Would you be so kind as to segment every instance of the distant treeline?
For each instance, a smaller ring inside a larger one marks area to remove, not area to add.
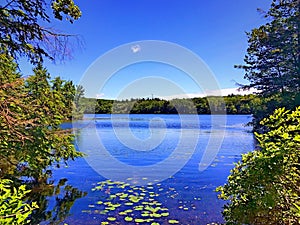
[[[121,101],[100,99],[84,98],[81,101],[82,105],[84,108],[84,113],[88,114],[92,113],[103,114],[109,114],[113,113],[120,114],[124,113],[139,114],[179,114],[177,113],[186,114],[202,114],[221,113],[225,112],[228,114],[252,114],[252,110],[255,106],[255,100],[259,97],[252,95],[230,95],[223,97],[219,97],[213,96],[209,97],[186,99],[165,100],[157,98],[152,99],[148,98],[124,100]]]

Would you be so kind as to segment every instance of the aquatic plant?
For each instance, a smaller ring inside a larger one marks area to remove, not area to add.
[[[157,198],[160,194],[155,192],[154,190],[158,189],[162,190],[159,183],[154,186],[151,182],[146,186],[135,186],[128,183],[119,181],[106,180],[104,181],[98,182],[96,187],[91,190],[98,191],[100,199],[94,204],[89,205],[90,210],[82,211],[92,213],[101,214],[106,216],[106,220],[101,222],[101,224],[110,224],[110,222],[119,223],[138,223],[157,225],[164,221],[168,221],[169,224],[179,223],[179,221],[170,217],[169,209],[162,204]]]

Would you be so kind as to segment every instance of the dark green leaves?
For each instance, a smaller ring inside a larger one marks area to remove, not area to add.
[[[265,24],[247,33],[248,39],[248,44],[247,53],[244,59],[245,65],[235,66],[245,71],[244,78],[250,82],[242,87],[246,89],[253,88],[258,90],[259,95],[263,98],[262,105],[258,105],[254,111],[254,129],[260,127],[259,122],[262,118],[271,114],[275,108],[283,107],[291,109],[300,104],[298,94],[300,91],[300,43],[299,39],[300,21],[300,3],[296,0],[273,0],[271,7],[265,14],[265,18],[269,19]]]
[[[0,100],[0,125],[1,129],[0,144],[0,170],[0,177],[11,175],[15,177],[24,176],[37,179],[42,175],[44,170],[48,167],[63,160],[73,159],[82,155],[77,152],[72,144],[73,138],[69,130],[62,130],[60,127],[61,123],[71,117],[73,106],[73,99],[75,95],[75,86],[70,82],[61,80],[57,77],[53,85],[48,81],[50,76],[47,71],[43,66],[39,65],[34,69],[34,74],[25,80],[17,77],[15,63],[10,59],[0,54],[0,60],[3,59],[0,63],[1,67],[0,79],[5,84],[0,84]]]
[[[19,0],[14,1],[4,0],[0,6],[0,22],[1,26],[0,33],[0,46],[1,52],[5,52],[16,59],[21,56],[24,56],[30,60],[30,62],[36,64],[42,62],[44,57],[52,59],[62,60],[66,57],[69,50],[67,47],[68,38],[72,36],[56,32],[54,30],[45,28],[45,25],[40,25],[42,20],[45,24],[50,23],[50,15],[48,15],[47,3],[43,0],[31,0],[27,1]],[[57,19],[62,20],[64,15],[72,23],[80,17],[81,13],[79,9],[72,0],[56,0],[52,2],[52,8],[54,15]]]

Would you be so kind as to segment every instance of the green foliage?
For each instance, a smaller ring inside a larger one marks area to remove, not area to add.
[[[0,22],[1,26],[0,33],[0,180],[0,224],[19,224],[28,223],[28,216],[36,213],[31,211],[37,207],[32,198],[41,195],[41,186],[46,183],[50,173],[48,169],[55,164],[59,166],[61,162],[81,156],[82,154],[76,151],[73,144],[73,137],[69,130],[61,130],[61,123],[71,118],[74,113],[78,119],[83,114],[73,100],[76,95],[76,89],[72,82],[61,80],[59,77],[50,82],[50,76],[45,68],[41,64],[44,58],[63,60],[66,56],[70,56],[70,50],[67,43],[72,35],[58,33],[50,28],[44,28],[52,21],[49,12],[53,13],[55,18],[61,20],[65,18],[72,23],[81,16],[81,12],[72,0],[52,0],[50,5],[44,0],[5,0],[0,2]],[[77,191],[66,185],[67,198],[59,202],[56,218],[60,218],[67,213],[76,198],[80,197]],[[25,79],[21,77],[17,62],[18,58],[23,56],[36,65],[33,75]],[[35,202],[39,202],[40,208],[46,212],[46,196],[42,196]],[[29,184],[25,187],[35,190],[31,192],[25,189],[24,182]],[[28,197],[33,194],[26,204],[23,197]],[[47,187],[54,187],[50,183]],[[39,219],[48,219],[44,216]],[[4,178],[11,178],[10,181]],[[51,5],[51,9],[46,7]]]
[[[244,60],[247,65],[239,66],[245,70],[245,78],[250,81],[250,84],[245,87],[254,87],[261,91],[264,94],[269,94],[289,92],[299,92],[300,88],[300,59],[299,52],[300,48],[299,43],[299,26],[300,22],[299,7],[300,3],[296,0],[273,0],[270,10],[265,15],[265,17],[270,20],[265,24],[255,29],[248,33],[248,41],[249,45],[247,50],[247,54]]]
[[[79,7],[76,5],[75,4],[73,0],[53,0],[52,3],[52,7],[55,18],[62,20],[63,18],[63,14],[67,16],[66,19],[72,23],[73,23],[73,21],[78,19],[81,17],[81,13]]]
[[[300,184],[300,174],[299,170],[300,154],[300,106],[294,112],[283,108],[275,110],[274,114],[260,122],[268,128],[268,132],[261,134],[255,134],[259,143],[260,149],[242,155],[242,159],[231,172],[227,182],[224,186],[216,188],[222,193],[218,196],[225,200],[229,200],[229,203],[225,205],[223,214],[228,224],[300,224],[300,192],[299,188]]]
[[[66,161],[83,155],[76,151],[73,142],[73,136],[70,131],[61,129],[61,124],[72,116],[72,111],[75,107],[73,100],[75,93],[75,86],[69,81],[62,80],[58,77],[51,82],[49,81],[50,76],[45,68],[39,64],[33,70],[34,74],[24,80],[17,71],[17,65],[11,57],[5,54],[0,54],[0,125],[1,129],[0,142],[0,178],[10,178],[14,181],[9,182],[11,192],[6,191],[6,195],[1,195],[4,202],[11,202],[9,208],[1,208],[2,204],[0,202],[0,214],[11,215],[17,215],[8,218],[4,217],[8,224],[14,223],[14,224],[20,223],[25,220],[32,211],[29,204],[23,206],[21,200],[29,191],[25,191],[25,186],[19,186],[23,181],[20,179],[25,179],[28,187],[32,189],[34,193],[30,198],[32,202],[36,196],[40,196],[36,201],[44,212],[47,208],[46,201],[47,196],[52,194],[54,190],[43,194],[45,190],[54,189],[52,184],[44,184],[49,176],[48,168],[53,165],[59,166],[62,162],[68,163]],[[61,218],[66,215],[75,200],[83,194],[70,186],[66,186],[66,192],[68,193],[64,199],[56,198],[61,201],[56,209],[57,218]],[[21,196],[18,203],[15,201],[14,194],[17,190]],[[39,213],[39,219],[52,219],[45,216],[43,218],[38,211],[32,214]],[[6,203],[2,206],[5,207]]]
[[[299,42],[300,10],[300,2],[296,0],[273,0],[270,10],[264,14],[268,22],[248,33],[248,40],[249,44],[245,58],[245,65],[236,66],[245,70],[245,78],[251,83],[242,88],[257,88],[260,98],[254,98],[251,102],[254,120],[253,121],[254,129],[264,134],[256,134],[260,149],[243,155],[241,160],[231,172],[227,184],[216,189],[221,192],[219,197],[230,202],[224,208],[223,214],[228,224],[300,224],[299,203],[300,193],[299,189],[300,183],[299,165],[300,135],[300,110],[299,106],[295,111],[290,111],[283,108],[274,110],[279,107],[285,107],[292,110],[299,104],[300,80],[300,47]]]
[[[129,112],[135,114],[172,114],[177,113],[177,111],[174,105],[170,102],[165,100],[155,99],[142,99],[135,102],[132,108]]]
[[[284,107],[292,109],[296,106],[300,105],[300,43],[299,39],[300,21],[300,2],[297,0],[273,0],[270,9],[264,14],[267,19],[267,23],[247,33],[248,37],[248,46],[247,53],[244,59],[245,65],[235,66],[244,69],[245,73],[244,78],[251,82],[247,85],[243,85],[243,89],[256,88],[262,99],[261,104],[256,105],[257,107],[254,111],[254,129],[260,128],[259,121],[273,112],[275,108]]]
[[[84,90],[83,86],[79,85],[78,84],[75,88],[75,94],[76,95],[72,96],[73,107],[72,114],[72,119],[76,120],[78,119],[82,119],[84,112],[85,108],[83,104]]]
[[[271,114],[280,106],[290,109],[290,108],[294,108],[294,104],[290,103],[288,97],[284,98],[283,97],[280,93],[269,96],[267,96],[254,99],[251,103],[252,107],[253,117],[252,126],[253,124],[253,130],[257,132],[262,133],[267,131],[267,128],[261,124],[260,125],[260,121],[264,119],[266,117]]]
[[[61,130],[60,125],[71,115],[72,93],[73,89],[71,83],[62,81],[59,78],[55,79],[52,86],[49,81],[49,75],[46,69],[39,65],[34,69],[34,74],[26,79],[18,78],[19,74],[15,71],[16,65],[11,58],[1,55],[0,60],[4,58],[4,65],[0,61],[1,66],[0,77],[0,125],[1,129],[0,144],[0,177],[9,176],[17,177],[24,176],[37,179],[44,174],[47,167],[60,162],[61,160],[65,161],[83,155],[76,151],[73,144],[73,137],[68,130]]]
[[[58,33],[53,30],[45,28],[45,24],[50,23],[50,15],[47,13],[51,10],[47,8],[47,4],[45,0],[26,0],[28,1],[20,0],[5,0],[0,2],[0,21],[1,25],[0,34],[0,48],[2,52],[4,51],[16,59],[19,56],[25,56],[29,58],[32,63],[37,63],[42,61],[44,56],[53,59],[58,58],[63,59],[68,54],[70,49],[66,48],[66,46],[68,39],[71,35],[62,34]],[[55,18],[62,20],[64,15],[71,23],[80,17],[81,13],[78,7],[74,4],[73,0],[52,0],[51,8]],[[40,24],[42,21],[43,25]]]
[[[21,224],[25,224],[29,222],[28,217],[34,209],[39,208],[34,201],[30,204],[24,202],[24,198],[30,191],[26,190],[25,185],[22,185],[17,188],[13,186],[13,181],[6,179],[1,179],[0,182],[0,224],[5,225]]]
[[[184,114],[210,114],[212,108],[215,114],[218,110],[226,108],[227,114],[251,114],[254,104],[251,103],[259,99],[254,95],[230,95],[223,97],[210,97],[187,99],[174,99],[170,101],[156,98],[154,99],[135,99],[119,101],[107,100],[101,99],[81,98],[81,104],[80,108],[84,108],[84,113],[96,113],[100,114],[121,113],[146,114],[175,114],[179,113]]]
[[[118,181],[107,180],[99,182],[97,186],[91,190],[101,192],[97,195],[101,198],[95,204],[89,205],[89,210],[82,211],[91,214],[100,214],[104,216],[101,219],[101,224],[111,224],[111,220],[116,222],[113,224],[124,224],[124,221],[146,224],[164,224],[169,220],[169,224],[179,223],[178,220],[171,219],[169,209],[164,206],[163,203],[158,200],[158,197],[162,194],[158,187],[161,187],[161,184],[152,185],[150,182],[147,186],[134,186],[129,183]],[[126,180],[130,180],[133,178],[129,178]]]

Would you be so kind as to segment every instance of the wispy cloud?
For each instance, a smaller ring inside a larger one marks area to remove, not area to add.
[[[100,99],[104,97],[104,93],[100,93],[96,95],[96,99]]]
[[[255,92],[257,92],[258,91],[254,89],[246,90],[240,90],[237,88],[226,88],[228,89],[213,90],[209,90],[204,93],[185,93],[176,95],[166,96],[161,96],[161,98],[169,100],[179,98],[177,99],[188,98],[202,97],[211,96],[226,96],[231,94],[238,95],[244,95],[251,94]]]

